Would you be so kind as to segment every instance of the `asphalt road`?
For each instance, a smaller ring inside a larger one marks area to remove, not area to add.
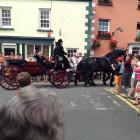
[[[65,89],[57,89],[49,85],[36,84],[38,88],[43,88],[49,91],[55,92],[62,103],[63,104],[65,128],[65,140],[140,140],[140,118],[138,118],[137,113],[122,101],[112,94],[105,90],[103,86],[99,85],[95,87],[84,87],[84,86],[80,84],[80,85],[76,87],[72,85]],[[0,104],[4,103],[7,100],[13,96],[14,91],[7,91],[0,88]]]

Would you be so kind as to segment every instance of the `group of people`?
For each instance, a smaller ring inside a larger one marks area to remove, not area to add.
[[[115,73],[114,81],[115,85],[115,90],[116,94],[120,94],[122,90],[128,97],[129,98],[133,99],[133,101],[132,103],[136,105],[140,104],[140,55],[136,54],[132,56],[131,54],[128,54],[126,58],[126,61],[123,57],[119,57],[115,60],[117,60],[117,64],[115,65],[113,64],[111,65]],[[130,91],[127,91],[127,88],[130,87]]]

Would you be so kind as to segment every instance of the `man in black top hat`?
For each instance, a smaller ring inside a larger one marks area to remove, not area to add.
[[[62,39],[59,39],[57,43],[56,41],[56,46],[54,50],[54,58],[58,57],[56,56],[61,56],[63,59],[64,68],[66,69],[71,68],[68,60],[65,55],[67,55],[67,54],[64,50],[63,45],[62,47],[63,42]]]

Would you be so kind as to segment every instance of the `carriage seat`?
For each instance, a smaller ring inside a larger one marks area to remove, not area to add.
[[[23,66],[27,65],[27,61],[25,60],[9,60],[8,63],[10,65],[14,65]]]

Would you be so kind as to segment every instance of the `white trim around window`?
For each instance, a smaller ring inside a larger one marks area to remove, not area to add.
[[[0,7],[0,28],[8,28],[6,29],[11,28],[12,28],[12,22],[11,9],[13,8],[9,7]]]
[[[51,22],[51,9],[49,8],[39,8],[39,29],[42,30],[50,30]]]

